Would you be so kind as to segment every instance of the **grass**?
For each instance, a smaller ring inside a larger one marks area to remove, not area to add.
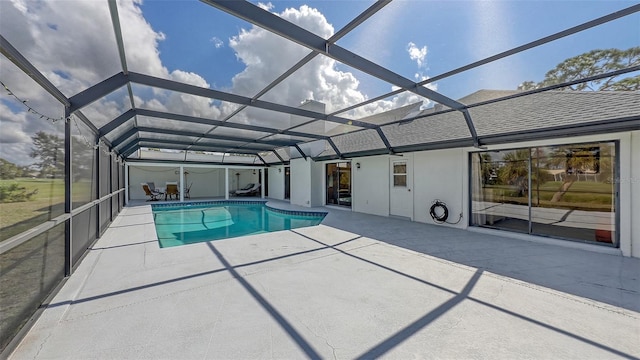
[[[0,203],[0,241],[4,240],[29,229],[63,213],[64,211],[64,202],[65,188],[63,179],[43,179],[20,178],[11,180],[0,180],[0,185],[5,185],[17,183],[21,186],[25,187],[28,193],[36,189],[39,190],[30,201],[9,203]],[[80,202],[85,203],[91,200],[91,182],[78,182],[73,184],[73,191],[72,196],[75,202]]]
[[[613,184],[584,181],[576,181],[563,196],[561,201],[555,202],[550,201],[556,192],[560,189],[562,182],[547,182],[537,187],[534,183],[532,190],[532,200],[535,206],[554,208],[563,208],[578,209],[590,211],[613,211]],[[528,204],[528,198],[526,194],[523,196],[517,196],[517,187],[506,185],[488,185],[483,190],[488,200],[515,204]]]

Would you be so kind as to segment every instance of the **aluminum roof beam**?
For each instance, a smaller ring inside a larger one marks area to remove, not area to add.
[[[34,66],[6,39],[0,34],[0,52],[45,90],[66,107],[72,105],[68,98]]]
[[[260,155],[256,153],[255,155],[261,160],[264,165],[268,167],[270,166]]]
[[[118,127],[123,124],[136,115],[136,109],[130,109],[125,112],[117,117],[113,120],[103,126],[98,130],[99,136],[104,136],[114,130]]]
[[[144,109],[136,109],[136,114],[144,116],[160,118],[210,125],[216,125],[224,127],[270,133],[273,134],[281,134],[314,139],[324,139],[328,136],[317,135],[299,132],[282,130],[267,127],[257,126],[240,123],[234,123],[191,116]]]
[[[294,146],[300,154],[301,154],[305,161],[307,160],[307,156],[304,152],[299,146],[300,145],[295,144]]]
[[[281,162],[283,164],[285,164],[285,160],[276,152],[278,151],[273,150],[272,151],[275,155]]]
[[[126,85],[128,81],[127,75],[121,72],[120,72],[100,82],[93,86],[88,88],[73,96],[69,99],[71,103],[70,110],[71,108],[71,113],[81,109],[97,100],[122,87]]]
[[[518,53],[544,44],[582,31],[627,16],[636,12],[640,11],[640,4],[639,4],[587,22],[526,44],[514,48],[478,61],[458,68],[438,75],[425,80],[418,83],[418,85],[425,85],[454,75]],[[333,112],[332,115],[339,114],[398,94],[404,91],[404,89],[400,89],[379,96],[337,111]]]
[[[69,99],[32,64],[7,40],[0,34],[0,53],[1,53],[50,94],[63,105],[67,108],[71,107],[72,101]],[[76,113],[77,117],[96,134],[98,134],[98,130],[93,123],[86,118],[83,113]],[[72,110],[65,113],[71,114]]]
[[[112,147],[117,147],[121,145],[121,144],[132,136],[137,134],[138,133],[138,129],[134,127],[114,140],[112,143]]]
[[[457,109],[463,109],[464,105],[439,93],[421,86],[410,80],[335,44],[331,43],[319,36],[249,2],[243,1],[201,0],[219,9],[245,20],[299,44],[364,72],[382,80],[452,108]]]
[[[222,146],[210,145],[195,145],[195,147],[201,148],[205,151],[215,151],[230,152],[250,154],[254,155],[258,151],[264,151],[264,149],[247,147]],[[141,138],[137,139],[139,143],[168,144],[182,145],[185,146],[184,151],[189,146],[194,145],[193,141],[179,141],[162,139],[146,138]],[[214,150],[207,150],[212,149]]]
[[[389,83],[449,107],[461,111],[465,109],[465,105],[418,84],[410,80],[335,44],[329,42],[323,38],[311,32],[285,20],[249,2],[243,1],[202,0],[204,2],[233,15],[243,19],[299,44],[357,69]],[[467,125],[472,136],[476,133],[472,120]],[[478,142],[476,137],[473,142]]]
[[[254,140],[246,138],[242,138],[229,136],[206,134],[199,133],[180,130],[166,129],[147,127],[137,127],[136,129],[141,132],[149,132],[163,134],[196,137],[207,139],[231,141],[236,141],[243,144],[240,145],[256,143],[257,144],[271,145],[275,147],[289,146],[293,146],[296,142],[281,140]],[[265,151],[269,151],[266,148]]]
[[[327,141],[334,151],[339,158],[342,159],[343,157],[342,153],[339,150],[331,138],[328,138]]]
[[[206,88],[201,87],[138,73],[130,72],[128,75],[130,81],[140,84],[184,93],[233,103],[243,105],[294,115],[346,124],[368,128],[373,128],[374,125],[367,123],[308,110],[265,101]]]
[[[442,79],[486,64],[518,53],[559,39],[603,24],[629,15],[634,13],[640,11],[640,3],[610,14],[584,23],[576,26],[522,45],[500,53],[475,62],[444,73],[430,78],[417,84],[424,85],[428,83],[434,82]]]
[[[141,141],[138,143],[138,147],[158,148],[163,149],[169,149],[187,151],[184,145],[174,143],[169,141],[165,144],[154,141]],[[230,154],[256,155],[255,152],[246,151],[233,149],[229,149],[224,147],[216,148],[212,148],[208,147],[189,151],[206,151]]]
[[[112,22],[117,45],[122,69],[124,74],[128,74],[128,68],[126,60],[126,57],[119,17],[118,13],[117,2],[114,0],[108,0],[108,3]],[[132,89],[131,85],[128,81],[127,88],[130,100],[131,107],[134,108],[136,107]]]

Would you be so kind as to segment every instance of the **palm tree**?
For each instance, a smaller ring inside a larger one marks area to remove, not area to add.
[[[500,169],[499,176],[500,181],[504,184],[515,185],[518,191],[517,197],[525,196],[528,193],[529,185],[528,175],[529,177],[529,162],[530,154],[529,149],[517,149],[519,150],[510,151],[503,156],[503,165]]]
[[[535,148],[533,149],[521,149],[510,151],[503,156],[503,165],[499,171],[499,179],[504,184],[515,185],[518,190],[517,196],[527,196],[529,191],[529,177],[531,177],[531,184],[538,186],[540,184],[544,182],[546,171],[539,168],[538,161],[532,161],[530,167],[529,163],[532,155],[540,157],[539,149]],[[528,172],[531,168],[531,173]]]

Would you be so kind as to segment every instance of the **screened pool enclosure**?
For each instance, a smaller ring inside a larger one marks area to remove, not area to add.
[[[427,180],[430,175],[453,179],[456,204],[460,204],[460,228],[477,226],[591,242],[633,253],[630,244],[638,237],[625,202],[638,197],[640,106],[640,5],[624,1],[546,2],[464,2],[435,1],[273,2],[203,0],[199,2],[109,0],[73,1],[7,1],[0,3],[0,80],[2,84],[0,154],[0,348],[5,349],[41,305],[77,267],[88,250],[130,200],[149,200],[141,185],[151,183],[165,194],[168,183],[178,183],[178,200],[228,198],[249,184],[259,184],[252,196],[287,200],[305,206],[333,205],[357,211],[429,222],[426,213],[440,182]],[[436,159],[460,170],[454,175],[426,159]],[[594,212],[606,230],[588,227]],[[394,201],[411,207],[410,213],[394,212]],[[453,162],[435,151],[460,151]],[[582,213],[588,220],[567,221]]]

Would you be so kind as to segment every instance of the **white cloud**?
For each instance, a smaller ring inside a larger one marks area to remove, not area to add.
[[[0,32],[58,87],[69,97],[121,71],[120,64],[107,3],[60,1],[28,2],[13,0],[12,5],[4,6],[0,18]],[[251,97],[309,53],[309,49],[272,34],[258,27],[242,29],[228,43],[244,66],[244,70],[234,76],[229,92]],[[328,113],[366,100],[367,96],[359,89],[359,81],[352,72],[338,70],[336,60],[319,55],[290,78],[273,89],[261,99],[296,106],[308,98],[325,103]],[[169,71],[162,61],[158,45],[167,35],[153,29],[142,13],[139,0],[119,0],[118,7],[122,28],[128,68],[133,71],[204,87],[211,86],[202,75],[177,69]],[[136,106],[220,120],[239,106],[206,98],[156,89],[142,89],[134,99]],[[64,108],[5,58],[0,58],[0,77],[24,97],[32,100],[35,109],[51,109],[51,116],[57,116]],[[29,138],[44,126],[31,115],[5,107],[0,115],[4,134],[5,124],[11,123],[12,137],[3,136],[0,156],[7,158],[8,143],[19,141],[25,149],[30,146]],[[317,9],[304,5],[297,8],[283,9],[278,15],[324,38],[330,37],[335,29]],[[119,115],[129,105],[125,90],[122,100],[111,98],[101,99],[86,109],[86,114],[100,125]],[[364,106],[349,113],[356,118],[366,116],[410,103],[425,100],[411,93],[404,93],[396,97]],[[232,121],[260,120],[259,125],[289,126],[289,117],[270,112],[252,109],[241,112]],[[426,47],[419,49],[414,44],[415,52],[409,55],[422,66],[426,53]],[[13,154],[13,159],[22,163],[32,162],[26,150],[21,154]],[[266,11],[274,11],[273,3],[259,4]],[[212,38],[215,47],[225,45],[220,39]],[[49,130],[59,132],[58,126],[44,125]]]
[[[256,5],[259,7],[265,10],[270,11],[274,8],[274,6],[271,2],[265,3],[260,2]]]
[[[409,53],[410,59],[416,62],[419,68],[422,68],[426,66],[427,46],[423,46],[422,48],[418,48],[413,42],[409,42],[407,46],[407,52]]]
[[[214,47],[219,49],[220,48],[224,46],[224,42],[220,39],[217,37],[212,37],[210,41],[214,44]]]

